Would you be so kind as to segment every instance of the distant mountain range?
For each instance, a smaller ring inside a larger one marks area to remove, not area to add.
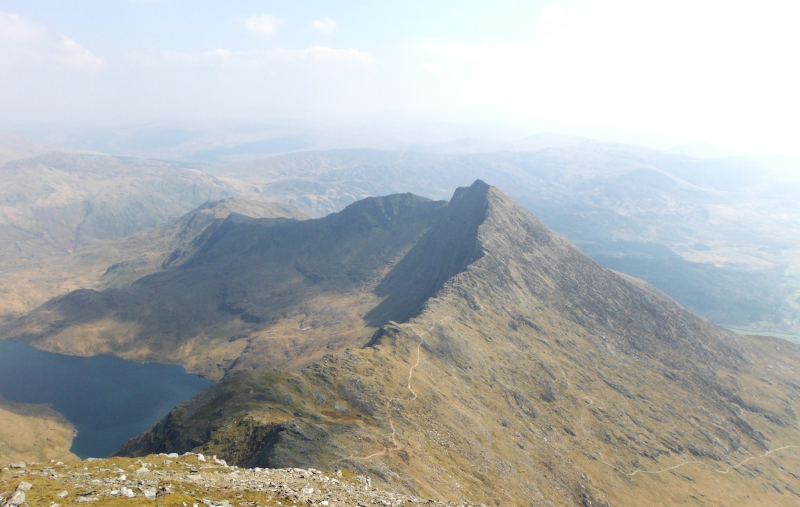
[[[512,142],[444,141],[450,148],[419,144],[416,151],[347,150],[306,151],[266,157],[257,153],[246,156],[229,155],[202,162],[177,162],[76,153],[53,153],[6,163],[0,171],[8,184],[0,193],[0,291],[13,300],[0,301],[0,313],[17,315],[40,304],[51,289],[21,305],[12,289],[24,271],[31,287],[54,286],[47,272],[35,274],[41,260],[62,255],[80,246],[116,238],[170,221],[206,201],[233,196],[286,203],[319,218],[365,197],[407,191],[434,199],[446,199],[450,189],[480,177],[492,181],[601,264],[647,280],[683,304],[718,323],[747,332],[766,332],[796,340],[800,335],[800,212],[796,197],[800,192],[799,176],[791,177],[793,167],[800,167],[793,159],[718,158],[703,159],[638,147],[603,143],[578,137],[541,135]],[[521,150],[480,153],[475,142],[489,149]],[[90,286],[58,282],[68,289]],[[241,138],[225,137],[233,148]]]
[[[206,202],[237,195],[234,189],[202,171],[173,163],[95,155],[52,152],[32,158],[7,162],[0,167],[0,175],[4,184],[0,190],[0,269],[13,269],[31,260],[35,261],[73,251],[77,247],[94,243],[99,240],[120,238],[146,228],[154,227],[176,218]]]

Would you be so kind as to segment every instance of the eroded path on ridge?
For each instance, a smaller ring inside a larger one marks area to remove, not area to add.
[[[407,378],[406,387],[413,397],[407,398],[390,397],[385,400],[391,432],[390,439],[391,443],[391,447],[386,447],[382,450],[374,453],[367,456],[342,458],[336,461],[353,460],[366,461],[381,456],[388,455],[392,452],[401,450],[402,447],[395,438],[397,434],[391,414],[390,402],[395,401],[413,402],[418,399],[418,394],[413,390],[412,384],[414,372],[418,367],[421,361],[422,357],[421,347],[424,342],[424,336],[428,334],[437,326],[450,319],[450,317],[446,316],[435,323],[429,328],[421,333],[415,331],[414,324],[402,324],[401,327],[408,328],[414,332],[416,337],[420,340],[416,348],[416,361],[410,366]],[[413,348],[411,353],[413,354]]]

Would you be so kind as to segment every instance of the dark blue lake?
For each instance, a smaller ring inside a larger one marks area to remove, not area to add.
[[[179,366],[137,363],[109,356],[77,357],[44,352],[25,344],[2,340],[0,344],[0,396],[14,402],[48,404],[67,418],[79,432],[70,450],[81,458],[105,457],[116,451],[129,439],[150,428],[177,405],[210,386],[213,382],[187,373]]]

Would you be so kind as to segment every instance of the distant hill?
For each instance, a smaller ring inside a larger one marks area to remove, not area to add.
[[[0,177],[4,183],[0,190],[0,269],[7,270],[35,261],[72,251],[79,246],[91,244],[99,240],[120,238],[146,228],[158,226],[206,202],[238,195],[231,186],[203,172],[178,164],[146,160],[95,155],[51,153],[32,158],[10,161],[0,167]]]
[[[494,505],[757,505],[794,505],[799,494],[800,424],[798,417],[800,347],[776,339],[735,336],[696,316],[645,283],[601,267],[503,193],[479,181],[457,191],[449,203],[431,202],[405,194],[360,201],[330,218],[302,222],[230,219],[204,247],[174,270],[142,279],[124,291],[80,292],[48,303],[15,329],[38,344],[71,346],[71,336],[114,322],[128,330],[112,335],[119,345],[136,336],[138,346],[154,347],[146,338],[161,324],[164,350],[223,350],[229,345],[197,339],[221,329],[250,332],[222,381],[178,408],[147,433],[126,444],[121,455],[193,451],[217,455],[239,466],[344,468],[367,474],[379,484],[457,502],[465,500]],[[340,349],[333,334],[356,328],[347,350]],[[286,360],[288,351],[313,360],[301,370]],[[332,353],[320,357],[319,343]],[[274,365],[290,371],[263,370]]]
[[[281,217],[301,219],[308,218],[303,212],[288,205],[235,198],[206,203],[177,219],[158,227],[144,230],[120,239],[100,241],[79,248],[73,253],[43,259],[29,265],[0,273],[0,322],[26,313],[52,298],[77,289],[100,289],[126,286],[141,277],[179,264],[203,244],[204,240],[232,214],[257,218],[276,218]]]
[[[55,146],[42,142],[36,141],[17,135],[0,132],[0,164],[13,160],[32,157],[58,150]]]

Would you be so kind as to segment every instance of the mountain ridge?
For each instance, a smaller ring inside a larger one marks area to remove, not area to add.
[[[195,450],[216,453],[241,466],[286,466],[347,467],[396,488],[454,501],[466,500],[497,505],[526,505],[537,502],[570,505],[652,504],[671,505],[702,497],[701,504],[732,502],[748,504],[751,492],[778,505],[790,505],[800,483],[787,469],[799,462],[796,404],[800,391],[795,379],[800,367],[800,348],[781,341],[735,336],[694,315],[656,291],[599,266],[499,191],[478,181],[456,195],[481,197],[485,216],[473,237],[464,237],[465,251],[478,244],[483,255],[466,257],[472,261],[448,279],[409,321],[384,323],[362,347],[327,355],[299,371],[245,371],[231,374],[204,393],[177,408],[149,432],[131,441],[119,452],[128,455]],[[446,241],[433,226],[426,234]],[[726,471],[737,470],[736,482],[728,481]]]
[[[300,367],[307,361],[324,353],[367,341],[372,329],[360,317],[380,299],[371,291],[393,264],[422,235],[444,204],[405,193],[386,197],[368,199],[322,219],[308,220],[247,218],[233,213],[207,234],[187,258],[124,286],[99,291],[79,290],[52,300],[30,313],[0,328],[0,336],[23,340],[52,351],[82,354],[111,353],[128,358],[181,364],[195,372],[217,380],[231,368],[247,368],[257,365]]]

